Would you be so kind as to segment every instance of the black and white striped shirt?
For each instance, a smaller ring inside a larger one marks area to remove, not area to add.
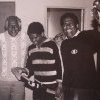
[[[48,88],[52,89],[56,89],[57,85],[57,80],[61,80],[62,76],[62,72],[61,63],[58,50],[57,46],[54,41],[47,40],[43,42],[40,48],[37,48],[36,45],[32,44],[33,45],[29,46],[28,51],[28,57],[26,66],[29,70],[30,74],[30,76],[34,75],[35,79],[36,79],[41,82],[41,83],[46,85]]]

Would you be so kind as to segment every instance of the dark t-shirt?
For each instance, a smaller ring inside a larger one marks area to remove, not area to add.
[[[97,52],[99,50],[100,46],[100,33],[99,35],[97,31],[90,30],[88,31],[84,31],[80,33],[79,34],[79,35],[73,38],[64,40],[62,43],[61,47],[61,51],[64,67],[64,77],[63,84],[65,87],[78,88],[96,88],[97,84],[97,72],[95,68],[94,56],[93,56],[95,52]]]

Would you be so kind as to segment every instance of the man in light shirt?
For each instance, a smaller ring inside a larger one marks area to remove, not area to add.
[[[21,33],[21,20],[16,16],[10,16],[6,19],[5,24],[5,32],[0,34],[0,53],[1,57],[0,61],[1,59],[0,68],[0,100],[24,100],[25,98],[25,92],[24,83],[20,81],[19,82],[13,74],[12,75],[11,68],[12,68],[20,66],[18,67],[24,67],[24,62],[25,58],[24,60],[26,53],[26,37],[25,33]]]

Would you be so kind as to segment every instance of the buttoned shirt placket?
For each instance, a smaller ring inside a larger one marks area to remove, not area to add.
[[[1,45],[2,55],[2,69],[1,76],[6,77],[7,73],[7,48],[6,47],[7,43],[6,43],[4,35],[2,35],[1,39],[1,43],[2,47]]]
[[[11,68],[15,67],[19,67],[17,65],[17,42],[16,38],[11,38]]]

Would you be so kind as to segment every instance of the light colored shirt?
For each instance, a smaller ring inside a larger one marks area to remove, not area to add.
[[[72,38],[78,36],[78,35],[80,32],[78,29],[75,35],[74,34]],[[67,35],[65,39],[68,39]]]
[[[78,36],[78,35],[80,32],[78,29],[76,33],[73,37]]]
[[[18,33],[17,36],[13,37],[9,35],[7,31],[5,32],[0,34],[0,80],[9,81],[7,80],[12,81],[13,81],[17,80],[15,76],[12,74],[11,69],[11,68],[18,67],[24,67],[26,54],[27,46],[28,46],[27,43],[27,37],[25,33]]]

